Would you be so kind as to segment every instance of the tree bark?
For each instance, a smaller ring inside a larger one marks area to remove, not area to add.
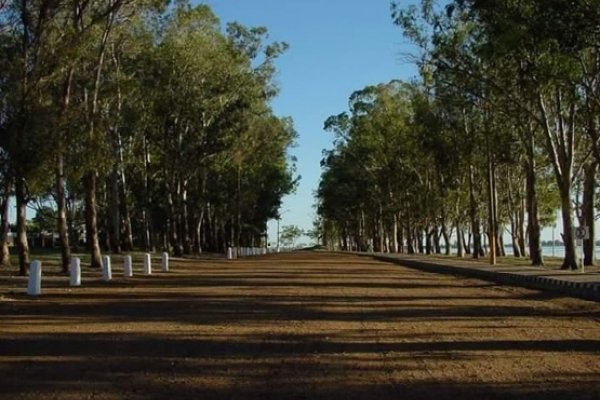
[[[86,184],[85,191],[85,210],[87,246],[91,256],[91,268],[101,268],[102,266],[101,252],[99,242],[97,216],[96,192],[97,180],[95,172],[89,172],[85,179]]]
[[[539,220],[538,201],[537,197],[536,178],[534,151],[534,140],[532,136],[529,141],[528,154],[528,159],[526,163],[526,202],[528,222],[527,230],[529,239],[529,252],[532,266],[543,266],[544,262],[542,253],[541,240],[541,229]]]
[[[16,245],[18,249],[19,261],[19,274],[23,276],[27,275],[29,270],[29,248],[26,227],[26,218],[27,196],[25,182],[23,178],[17,178],[15,185],[15,193],[17,208],[17,230]]]
[[[183,243],[183,254],[191,254],[192,250],[191,251],[192,245],[190,237],[189,221],[188,202],[188,195],[187,197],[188,189],[188,183],[186,179],[183,183],[181,198],[181,235]]]
[[[511,212],[511,241],[513,249],[513,256],[517,258],[521,258],[522,254],[519,242],[518,231],[517,225],[518,217],[516,216],[517,212]]]
[[[461,258],[464,257],[463,237],[463,233],[461,224],[458,220],[456,223],[456,233],[457,241],[456,239],[457,247],[457,257]]]
[[[154,247],[153,232],[151,218],[151,205],[150,188],[149,169],[150,157],[147,140],[145,136],[143,136],[144,162],[143,174],[144,188],[144,205],[142,211],[143,228],[144,230],[143,235],[145,251],[155,251]]]
[[[564,116],[563,94],[561,88],[557,87],[555,91],[555,107],[554,114],[551,121],[542,92],[538,94],[538,103],[542,118],[547,153],[552,164],[560,195],[563,227],[563,238],[565,253],[561,269],[577,269],[576,251],[574,234],[573,230],[574,226],[572,214],[573,210],[571,199],[571,187],[573,179],[577,174],[573,174],[575,157],[575,112],[576,108],[575,101],[571,100],[568,109],[568,117]]]
[[[398,238],[398,220],[397,213],[394,212],[393,218],[392,237],[392,244],[391,242],[392,247],[391,252],[394,253],[399,253]]]
[[[474,178],[474,174],[473,167],[471,164],[469,174],[469,194],[470,208],[471,230],[473,237],[473,244],[472,255],[474,259],[478,259],[480,256],[482,248],[481,243],[480,222],[478,216],[478,206],[475,197]]]
[[[68,272],[71,255],[71,250],[68,232],[67,213],[65,188],[64,163],[64,155],[62,151],[58,152],[56,164],[56,172],[55,176],[56,182],[57,222],[57,228],[59,237],[61,252],[61,270],[64,274]]]
[[[9,214],[10,194],[12,185],[9,179],[5,176],[4,189],[0,203],[0,253],[0,266],[10,266],[9,236],[10,232]]]
[[[116,168],[109,174],[109,195],[108,220],[109,224],[108,228],[109,232],[109,242],[111,251],[116,254],[121,253],[121,236],[120,232],[121,224],[119,190],[119,175]]]
[[[61,251],[61,270],[64,274],[68,272],[71,255],[71,249],[69,237],[66,197],[66,182],[64,170],[64,162],[65,152],[64,147],[65,133],[63,128],[70,102],[72,85],[74,72],[74,66],[69,66],[63,88],[62,103],[59,113],[58,119],[60,123],[59,130],[57,134],[58,140],[58,152],[56,160],[55,180],[57,209],[57,228]]]
[[[595,251],[595,200],[596,178],[598,167],[597,161],[594,162],[587,165],[584,169],[584,183],[583,194],[582,215],[584,224],[588,229],[588,239],[583,240],[584,265],[589,266],[593,266],[596,260]]]

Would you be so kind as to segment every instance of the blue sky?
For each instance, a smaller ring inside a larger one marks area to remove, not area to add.
[[[287,196],[281,209],[282,216],[281,225],[295,224],[304,229],[310,229],[315,215],[313,193],[318,186],[322,150],[331,148],[333,136],[322,129],[324,121],[328,116],[345,111],[351,93],[368,85],[385,82],[395,79],[409,79],[416,74],[414,67],[401,60],[400,53],[407,50],[399,28],[393,25],[390,14],[390,0],[204,0],[221,20],[222,25],[235,20],[247,26],[267,26],[271,40],[287,42],[291,47],[277,62],[278,70],[277,81],[281,89],[280,95],[273,103],[274,112],[280,116],[291,116],[295,122],[295,127],[299,135],[298,146],[291,151],[298,159],[298,172],[302,177],[296,194]],[[269,224],[270,241],[276,241],[276,223],[272,220]]]

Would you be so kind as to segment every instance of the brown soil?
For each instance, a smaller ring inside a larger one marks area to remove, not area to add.
[[[44,295],[34,300],[23,295],[25,280],[4,275],[0,277],[0,399],[149,399],[435,399],[600,399],[600,304],[519,288],[498,286],[488,282],[420,272],[362,257],[301,252],[262,258],[235,261],[179,260],[172,263],[172,272],[124,280],[114,271],[115,282],[100,283],[97,272],[86,272],[83,287],[68,289],[65,278],[56,276],[44,280]]]

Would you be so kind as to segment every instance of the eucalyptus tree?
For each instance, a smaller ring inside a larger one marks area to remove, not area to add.
[[[278,90],[274,83],[275,61],[288,45],[267,40],[267,29],[231,24],[225,32],[207,5],[193,6],[187,1],[170,2],[157,0],[137,1],[128,0],[47,2],[47,1],[2,2],[0,9],[0,180],[3,185],[1,209],[8,210],[8,193],[17,192],[21,274],[25,273],[27,257],[24,210],[29,198],[54,191],[57,209],[57,228],[61,239],[63,271],[67,268],[70,256],[70,237],[78,241],[78,211],[84,199],[87,240],[94,268],[100,266],[101,237],[107,250],[132,249],[135,238],[147,249],[162,244],[179,254],[191,252],[192,241],[197,249],[209,242],[216,249],[225,246],[224,231],[232,228],[236,242],[253,241],[265,230],[267,219],[275,217],[282,196],[295,187],[293,160],[286,155],[296,136],[291,120],[274,117],[269,103]],[[4,211],[3,226],[9,223]],[[210,185],[220,189],[215,194]],[[229,181],[232,171],[236,178]]]
[[[580,129],[578,122],[578,114],[586,109],[581,106],[589,71],[580,60],[593,52],[597,45],[594,39],[598,37],[598,16],[600,5],[599,1],[579,2],[566,9],[563,2],[552,1],[542,3],[533,1],[490,4],[479,1],[459,1],[457,5],[466,7],[472,17],[478,21],[489,43],[495,43],[491,56],[516,61],[509,70],[513,76],[512,80],[526,87],[519,99],[509,92],[504,94],[537,124],[542,134],[542,142],[546,155],[552,166],[561,200],[561,212],[564,231],[565,255],[562,268],[577,268],[573,230],[573,220],[572,191],[574,179],[579,175],[586,161],[594,151],[594,129],[590,127],[589,116]],[[592,134],[592,146],[578,146],[586,133]],[[588,89],[587,98],[592,93]]]
[[[541,148],[554,169],[562,200],[564,224],[569,224],[572,182],[587,155],[576,150],[575,142],[581,135],[568,120],[575,121],[574,116],[565,105],[568,101],[576,108],[579,90],[573,91],[574,65],[564,50],[581,38],[575,27],[580,26],[591,35],[594,31],[584,14],[598,12],[592,4],[582,5],[568,11],[564,22],[553,28],[548,21],[563,20],[558,10],[566,11],[555,1],[547,8],[539,2],[512,2],[492,3],[480,1],[457,0],[442,8],[432,1],[423,0],[420,8],[415,6],[404,8],[394,2],[392,9],[395,23],[402,27],[405,35],[418,46],[423,54],[421,64],[428,66],[427,71],[437,83],[434,95],[441,95],[441,87],[453,88],[459,97],[473,112],[470,121],[470,134],[479,133],[475,143],[488,143],[476,153],[483,154],[488,175],[488,230],[491,238],[499,232],[496,198],[498,188],[495,187],[497,162],[511,152],[511,137],[517,138],[525,156],[522,164],[526,182],[526,202],[530,256],[534,265],[543,264],[540,236],[541,226],[537,176],[540,166],[539,152]],[[565,258],[564,267],[574,267],[572,245]],[[472,230],[476,230],[475,218],[477,201],[471,201]],[[566,228],[565,240],[569,248],[572,237],[571,228]],[[513,131],[502,132],[504,126],[513,126]],[[524,218],[513,218],[513,222],[518,221],[522,225]],[[516,225],[512,232],[522,229]]]
[[[325,168],[317,195],[319,199],[319,212],[323,220],[337,222],[342,238],[342,248],[351,247],[366,249],[370,242],[377,251],[399,251],[405,231],[411,244],[426,227],[428,215],[424,209],[408,211],[406,203],[421,204],[417,201],[411,202],[410,197],[418,197],[422,200],[425,187],[429,179],[426,157],[417,151],[417,142],[410,121],[412,115],[411,106],[411,95],[415,89],[413,85],[397,81],[367,87],[352,94],[350,98],[350,112],[328,117],[324,127],[336,135],[336,147],[326,154],[321,166]],[[345,193],[341,198],[337,193]],[[401,220],[404,226],[400,227]]]
[[[3,25],[0,32],[1,70],[1,84],[2,97],[0,122],[2,134],[0,140],[6,163],[5,173],[6,181],[13,183],[17,207],[17,235],[16,242],[19,253],[19,270],[22,275],[27,273],[29,257],[29,249],[26,230],[26,206],[45,178],[44,173],[53,152],[53,142],[50,136],[51,116],[48,92],[58,68],[54,55],[52,45],[61,28],[55,18],[60,6],[52,2],[42,1],[7,1],[0,10],[0,19]]]

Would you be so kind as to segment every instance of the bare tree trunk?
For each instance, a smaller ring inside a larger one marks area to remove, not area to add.
[[[119,193],[121,217],[122,215],[121,221],[123,225],[123,232],[122,243],[121,243],[123,250],[128,251],[133,250],[133,237],[131,221],[131,217],[129,209],[128,196],[129,192],[127,188],[126,174],[124,165],[123,150],[119,131],[118,135],[119,149],[119,162],[118,173],[120,178]]]
[[[562,88],[555,87],[554,108],[552,118],[548,112],[543,94],[538,92],[538,103],[543,121],[543,130],[546,141],[546,149],[551,162],[558,187],[561,200],[562,221],[564,230],[563,235],[565,254],[561,269],[577,269],[577,262],[576,258],[573,217],[572,215],[573,209],[571,201],[571,187],[574,175],[575,151],[575,125],[576,119],[575,88],[569,88],[568,92],[571,97],[568,107],[564,106],[564,94]],[[563,114],[566,107],[568,115]]]
[[[564,228],[563,235],[563,239],[565,251],[565,255],[561,269],[570,269],[574,270],[577,269],[577,264],[575,246],[574,227],[572,215],[572,203],[565,193],[570,190],[563,187],[561,189],[561,207],[563,227]]]
[[[519,212],[511,212],[511,241],[513,249],[513,253],[514,257],[518,258],[522,256],[522,254],[519,242],[518,231],[518,217],[516,214]]]
[[[202,254],[203,250],[203,245],[202,230],[204,218],[205,210],[205,209],[204,205],[201,209],[200,214],[198,217],[196,226],[195,249],[196,254],[198,255]]]
[[[0,246],[0,266],[10,266],[9,237],[10,230],[9,217],[9,208],[11,187],[12,185],[9,178],[5,177],[4,189],[0,203],[0,233],[1,237]]]
[[[456,231],[457,241],[456,239],[457,247],[457,256],[461,258],[465,255],[463,243],[464,237],[463,230],[460,222],[456,220]]]
[[[187,194],[188,188],[187,190],[188,183],[186,179],[183,183],[181,198],[182,213],[181,215],[182,223],[181,221],[182,232],[181,234],[183,242],[183,254],[192,254],[191,245],[189,224],[188,201]]]
[[[406,250],[405,251],[404,240],[404,230],[400,223],[401,219],[401,215],[397,213],[397,219],[399,226],[398,232],[397,236],[398,236],[397,242],[399,247],[398,252],[404,254]]]
[[[474,178],[474,174],[473,167],[471,164],[469,175],[469,192],[470,210],[471,226],[471,230],[473,237],[473,250],[472,252],[473,258],[477,259],[480,257],[482,248],[481,243],[480,222],[478,216],[478,206],[475,197]]]
[[[17,208],[17,231],[16,244],[18,249],[19,261],[19,274],[23,276],[27,275],[29,270],[29,248],[26,227],[26,218],[27,196],[24,178],[17,178],[15,185],[15,192]]]
[[[64,155],[61,150],[57,156],[56,171],[56,191],[57,213],[57,227],[61,250],[61,271],[64,273],[68,272],[69,265],[71,257],[71,250],[68,231],[65,187],[64,166]]]
[[[526,236],[525,221],[526,203],[527,203],[526,199],[523,199],[521,206],[518,213],[517,228],[519,234],[518,239],[519,243],[519,247],[521,250],[521,254],[523,257],[527,256],[526,247]]]
[[[86,227],[87,244],[91,257],[91,268],[101,268],[102,266],[101,252],[99,242],[97,216],[96,192],[97,180],[95,172],[91,172],[86,176],[85,201]]]
[[[504,228],[503,224],[497,223],[496,224],[496,236],[495,234],[496,245],[495,250],[496,248],[496,255],[499,257],[504,257],[506,256],[506,252],[505,250],[503,234],[502,233]]]
[[[399,253],[398,238],[398,220],[397,213],[394,213],[393,219],[392,236],[392,253]]]
[[[537,197],[536,178],[533,134],[530,139],[528,151],[528,159],[526,165],[526,198],[528,222],[529,250],[531,262],[532,266],[544,266],[541,244],[541,228],[539,220],[538,202]]]
[[[596,260],[595,251],[595,200],[596,176],[598,168],[598,162],[592,162],[584,168],[584,184],[583,193],[582,216],[584,221],[584,225],[588,227],[589,237],[583,241],[584,265],[589,266],[594,265]]]
[[[407,236],[407,248],[408,254],[415,254],[415,245],[414,247],[415,242],[414,231],[409,221],[407,224],[406,230]]]
[[[119,205],[120,201],[119,196],[119,175],[116,168],[110,173],[109,180],[109,206],[107,211],[108,215],[108,223],[109,242],[111,251],[116,254],[121,253],[121,236],[120,232],[121,224],[120,209]]]
[[[142,216],[144,232],[143,233],[145,251],[154,251],[153,231],[151,222],[150,211],[151,202],[150,193],[149,164],[149,153],[148,144],[145,136],[143,136],[144,160],[143,176],[144,184],[144,205],[142,211]]]
[[[55,180],[57,209],[57,228],[61,250],[61,270],[64,274],[68,272],[71,255],[71,251],[68,227],[66,193],[66,181],[64,171],[64,131],[63,125],[69,108],[74,71],[74,67],[70,66],[67,72],[63,88],[62,105],[60,110],[58,119],[60,123],[58,135],[58,152],[56,162]]]

